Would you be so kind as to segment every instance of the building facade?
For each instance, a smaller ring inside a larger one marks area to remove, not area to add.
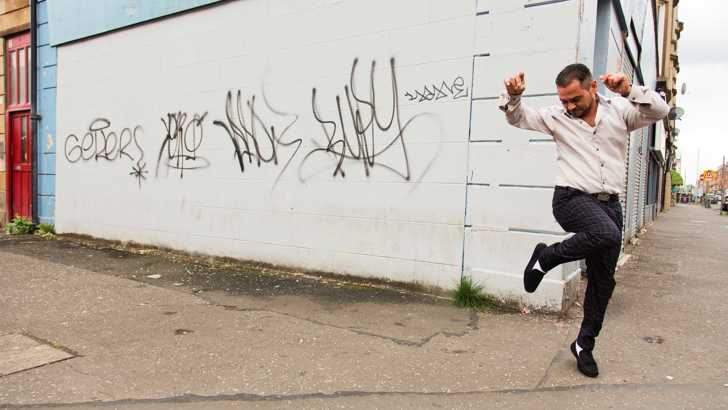
[[[31,216],[30,176],[28,170],[29,157],[32,147],[29,131],[29,122],[25,110],[28,100],[27,49],[29,41],[30,11],[28,0],[22,1],[3,0],[0,4],[0,87],[0,97],[2,101],[0,108],[0,225],[16,214]],[[27,68],[21,70],[20,64]],[[22,58],[17,57],[22,52]]]
[[[55,184],[55,49],[50,47],[46,1],[4,0],[0,2],[0,34],[2,38],[2,79],[0,93],[3,103],[0,113],[0,178],[0,225],[16,216],[21,216],[37,222],[53,223]]]
[[[722,165],[716,170],[705,170],[699,175],[698,186],[704,194],[713,194],[717,195],[722,194],[725,189],[728,188],[728,166]]]
[[[661,91],[670,106],[677,107],[677,101],[678,91],[677,78],[679,71],[678,43],[684,24],[678,20],[678,6],[679,0],[655,0],[656,16],[658,27],[656,34],[658,38],[660,75],[657,89]],[[658,124],[658,133],[662,134],[655,147],[655,151],[659,156],[659,162],[663,165],[661,169],[663,174],[661,179],[663,182],[660,190],[661,208],[665,211],[669,210],[674,201],[671,189],[672,185],[671,176],[671,170],[680,170],[676,160],[677,148],[677,137],[680,131],[676,126],[676,118],[670,117]]]
[[[496,297],[555,311],[574,301],[580,268],[576,262],[550,271],[538,292],[526,296],[522,290],[522,268],[536,243],[562,240],[566,235],[551,214],[556,148],[550,137],[509,127],[496,105],[505,77],[525,70],[528,88],[523,100],[534,107],[558,103],[553,79],[563,66],[578,61],[593,67],[595,75],[622,70],[636,82],[656,89],[660,75],[656,9],[649,0],[493,0],[313,1],[309,2],[182,0],[170,3],[112,0],[83,3],[67,0],[49,2],[46,27],[38,32],[42,77],[40,104],[57,105],[57,137],[54,116],[41,113],[39,141],[49,162],[41,180],[54,189],[41,188],[58,231],[165,246],[192,252],[256,260],[277,264],[451,288],[465,275],[471,276]],[[625,178],[626,240],[644,224],[649,197],[650,154],[657,132],[654,127],[633,132]]]

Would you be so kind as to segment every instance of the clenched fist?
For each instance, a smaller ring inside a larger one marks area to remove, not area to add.
[[[525,82],[525,76],[523,72],[520,72],[511,78],[504,81],[506,89],[509,95],[514,96],[519,96],[524,92],[526,87]]]
[[[616,73],[614,74],[605,74],[600,76],[600,80],[604,83],[607,88],[613,92],[621,95],[626,98],[630,94],[631,90],[631,85],[626,75],[622,73]]]

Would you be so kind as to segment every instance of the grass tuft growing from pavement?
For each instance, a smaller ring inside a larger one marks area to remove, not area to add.
[[[40,236],[44,238],[53,238],[55,235],[54,224],[42,223],[38,225],[37,226],[37,230],[36,228],[35,234]]]
[[[471,277],[463,276],[459,284],[453,292],[453,296],[454,304],[460,307],[477,309],[478,308],[494,307],[498,305],[494,300],[485,294],[483,286],[473,281]]]
[[[9,222],[5,224],[5,233],[13,235],[23,235],[32,234],[35,230],[35,226],[31,220],[27,218],[21,216],[17,216]]]

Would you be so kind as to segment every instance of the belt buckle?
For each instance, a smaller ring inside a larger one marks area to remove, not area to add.
[[[600,201],[605,202],[609,200],[610,196],[610,194],[606,192],[601,192],[596,194],[596,198]]]

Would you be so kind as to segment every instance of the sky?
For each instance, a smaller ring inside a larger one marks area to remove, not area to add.
[[[680,71],[678,75],[678,94],[684,82],[687,90],[686,95],[677,94],[677,105],[685,109],[685,115],[677,123],[680,133],[677,139],[678,154],[682,162],[680,171],[684,178],[686,184],[694,184],[698,174],[698,170],[717,169],[722,162],[723,155],[728,156],[728,105],[723,97],[728,96],[728,32],[725,28],[725,18],[728,14],[728,0],[681,0],[678,7],[678,19],[686,24],[678,44],[678,53],[680,64]]]

